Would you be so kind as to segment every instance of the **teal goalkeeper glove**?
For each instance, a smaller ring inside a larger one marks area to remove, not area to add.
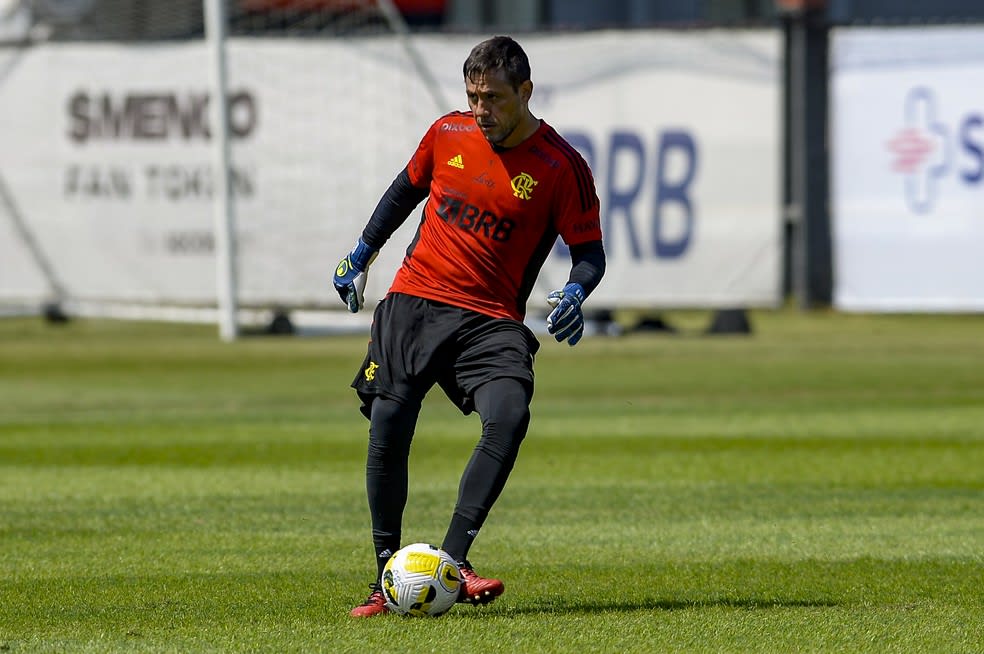
[[[364,307],[364,290],[366,285],[368,268],[375,258],[378,252],[363,242],[360,238],[353,250],[337,265],[333,279],[333,284],[342,299],[347,305],[350,312],[356,313]]]
[[[553,335],[558,342],[568,341],[569,345],[573,347],[581,338],[583,334],[584,322],[581,305],[586,296],[583,287],[577,283],[569,283],[563,289],[551,292],[547,297],[547,301],[553,308],[547,319],[548,332]]]

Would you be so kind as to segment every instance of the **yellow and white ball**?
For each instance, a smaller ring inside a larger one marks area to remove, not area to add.
[[[387,606],[392,612],[403,615],[420,616],[438,616],[444,614],[456,603],[462,583],[461,572],[452,557],[438,547],[424,543],[417,543],[400,548],[389,560],[385,566],[381,582]]]

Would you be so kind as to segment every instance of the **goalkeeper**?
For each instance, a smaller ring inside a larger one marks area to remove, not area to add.
[[[436,383],[465,415],[477,410],[482,422],[482,434],[461,477],[457,499],[442,546],[460,564],[463,581],[459,601],[482,605],[501,595],[505,586],[499,579],[479,577],[467,559],[470,548],[507,481],[530,422],[529,407],[534,388],[533,361],[540,344],[523,322],[534,281],[559,235],[570,248],[572,266],[567,284],[545,298],[552,308],[547,320],[548,333],[573,347],[583,334],[582,304],[599,283],[605,270],[598,200],[591,171],[577,151],[528,108],[533,89],[529,62],[521,46],[509,37],[497,36],[475,46],[462,66],[469,112],[452,112],[435,120],[410,160],[383,195],[356,244],[335,270],[334,286],[352,313],[362,309],[366,275],[376,254],[419,203],[426,199],[417,232],[385,298],[375,307],[366,359],[352,384],[362,402],[361,411],[370,420],[366,480],[377,571],[369,598],[350,612],[358,618],[387,612],[379,581],[386,560],[401,546],[402,518],[408,495],[408,456],[423,398]]]

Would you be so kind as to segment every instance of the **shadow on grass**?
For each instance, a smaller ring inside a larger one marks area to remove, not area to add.
[[[838,602],[827,600],[738,598],[713,598],[694,600],[671,600],[665,599],[613,601],[605,602],[566,603],[555,601],[547,601],[537,606],[524,606],[512,607],[503,611],[501,615],[552,614],[591,614],[648,611],[680,611],[713,608],[726,608],[752,610],[762,610],[792,608],[820,608],[840,606]],[[481,617],[489,615],[480,609],[476,611],[459,611],[456,616],[465,617]]]

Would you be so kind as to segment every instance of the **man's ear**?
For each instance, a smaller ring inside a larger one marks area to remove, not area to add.
[[[529,102],[531,98],[533,90],[533,84],[531,80],[527,80],[522,82],[519,88],[519,93],[524,102]]]

